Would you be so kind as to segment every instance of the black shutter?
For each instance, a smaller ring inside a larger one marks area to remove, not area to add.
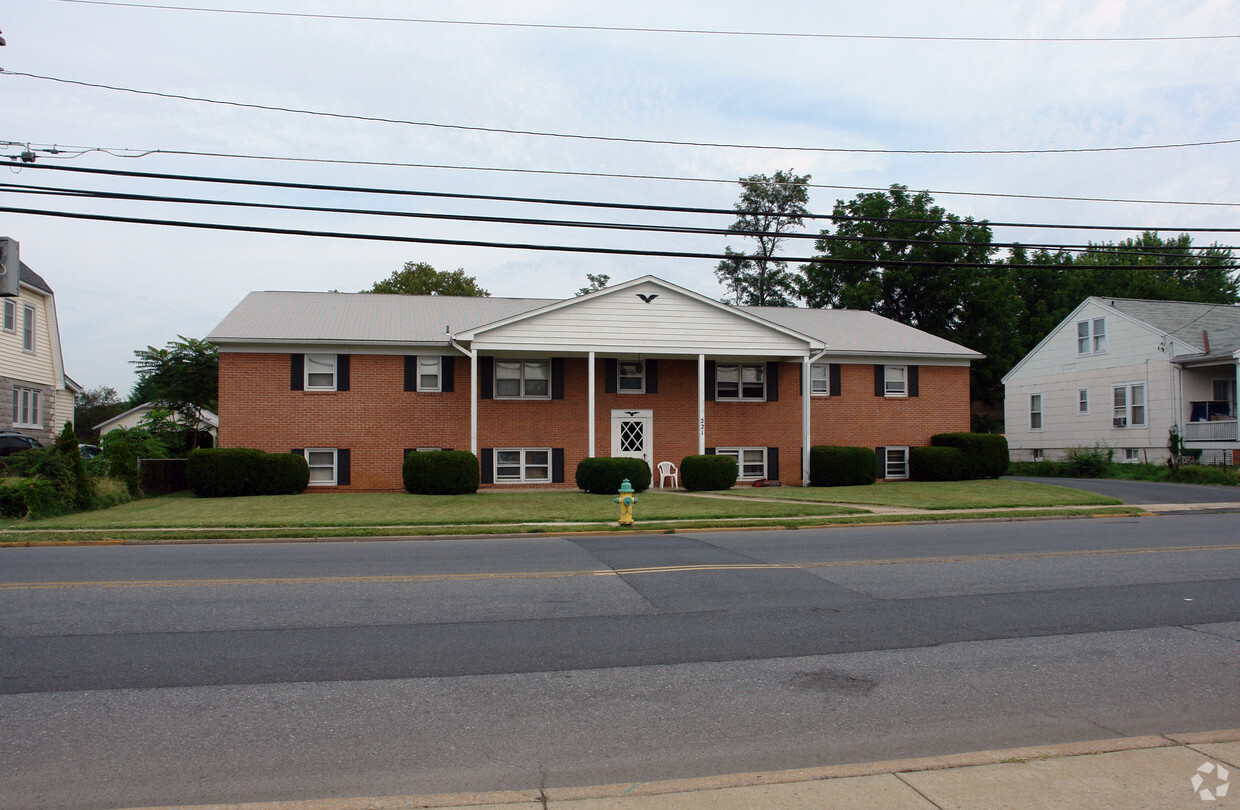
[[[875,381],[875,396],[880,397],[885,396],[885,366],[881,365],[874,365]]]
[[[492,448],[483,448],[479,450],[480,464],[480,481],[484,484],[494,484],[494,456]]]
[[[768,362],[766,365],[766,401],[771,402],[775,402],[779,400],[779,388],[778,384],[780,363],[776,362]]]
[[[408,457],[410,453],[416,452],[416,448],[406,448],[404,451],[404,458]]]
[[[608,358],[604,360],[605,392],[611,394],[617,393],[618,387],[618,361],[614,358]]]
[[[292,449],[290,452],[293,454],[301,456],[304,458],[304,449]]]
[[[886,475],[886,447],[877,447],[876,452],[877,462],[876,477],[880,479],[885,479]]]
[[[344,486],[350,485],[351,481],[350,468],[350,451],[347,449],[337,449],[337,486]]]
[[[454,392],[455,368],[455,356],[444,356],[440,358],[441,366],[441,392]]]
[[[564,399],[564,358],[551,358],[551,389],[552,399]]]
[[[767,451],[766,478],[773,480],[779,480],[779,447],[768,447]]]
[[[348,354],[337,355],[337,391],[348,391],[350,387],[350,365],[349,361],[350,357]]]
[[[798,371],[799,391],[801,396],[805,396],[805,386],[804,363],[798,363],[797,366]],[[812,374],[812,367],[811,369],[811,376]]]
[[[552,483],[563,483],[565,479],[564,471],[565,465],[564,448],[552,448]]]
[[[649,359],[645,361],[645,393],[650,394],[657,393],[658,387],[658,361],[653,359]]]
[[[403,390],[407,392],[417,391],[417,386],[418,360],[417,356],[407,355],[404,358],[404,377]]]
[[[291,390],[298,391],[304,390],[304,354],[290,354],[290,384]]]
[[[707,401],[714,401],[716,389],[716,365],[715,361],[706,361],[705,366],[705,381],[706,389],[704,399]]]
[[[705,450],[705,455],[715,455],[716,448],[712,447],[706,447]]]
[[[842,391],[841,376],[841,368],[840,364],[829,364],[829,396],[840,396]]]
[[[919,397],[919,367],[915,365],[911,365],[907,367],[908,372],[907,376],[908,378],[907,382],[908,388],[907,392],[909,397]]]
[[[494,369],[494,358],[491,356],[479,356],[477,364],[478,370],[480,399],[493,399]]]

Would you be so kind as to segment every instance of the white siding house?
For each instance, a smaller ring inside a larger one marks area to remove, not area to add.
[[[1202,448],[1204,461],[1232,461],[1237,451],[1235,382],[1240,355],[1240,308],[1234,306],[1089,297],[1004,377],[1006,434],[1013,461],[1061,458],[1067,448],[1102,443],[1114,449],[1116,461],[1161,463],[1167,459],[1171,430],[1176,430],[1189,448]]]

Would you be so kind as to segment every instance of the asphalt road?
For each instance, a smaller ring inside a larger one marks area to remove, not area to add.
[[[1240,510],[1240,488],[1222,486],[1105,479],[1010,476],[1015,480],[1070,487],[1116,498],[1127,504],[1183,504],[1230,503]]]
[[[1137,734],[1240,726],[1240,514],[765,532],[399,542],[0,549],[0,807],[104,807],[398,794],[614,782],[815,765]]]

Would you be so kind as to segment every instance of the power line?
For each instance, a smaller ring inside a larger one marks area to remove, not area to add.
[[[1009,43],[1020,42],[1043,43],[1164,42],[1233,39],[1240,38],[1238,34],[1126,37],[1000,37],[854,34],[724,30],[555,24],[352,15],[340,15],[211,8],[138,3],[123,3],[104,0],[57,0],[66,3],[129,8],[273,17],[438,25],[619,33],[665,34],[807,39]]]
[[[740,253],[727,254],[539,244],[483,241],[324,231],[133,217],[0,206],[0,212],[71,219],[211,230],[406,243],[594,254],[648,257],[723,260],[739,260],[759,258]],[[861,265],[888,267],[902,266],[924,268],[982,269],[995,267],[998,263],[982,263],[927,261],[885,261],[869,259],[839,259],[830,257],[812,256],[808,257],[779,257],[781,261],[810,264]],[[1134,270],[1188,270],[1215,269],[1220,266],[1200,267],[1181,265],[1141,265],[1128,267]],[[1035,264],[1004,264],[1000,266],[1017,269],[1047,268],[1053,265]]]
[[[1040,149],[972,150],[891,149],[770,145],[623,137],[527,130],[410,120],[267,105],[116,86],[0,69],[0,75],[17,76],[94,89],[233,107],[337,119],[451,130],[587,141],[650,145],[732,149],[825,153],[927,155],[1032,155],[1127,152],[1190,148],[1240,143],[1240,139],[1129,146]]]
[[[539,198],[446,192],[304,183],[118,170],[32,163],[23,165],[22,169],[109,176],[304,190],[341,192],[499,202],[508,202],[608,209],[736,216],[747,212],[727,209]],[[961,224],[1037,229],[1132,231],[1172,231],[1202,233],[1240,233],[1240,228],[1174,226],[1139,226],[1026,223],[957,220]],[[894,222],[924,224],[928,220],[877,217],[845,216],[807,213],[801,218],[837,221]]]
[[[45,159],[73,159],[89,153],[101,153],[123,159],[134,159],[155,155],[166,155],[280,162],[295,162],[363,166],[581,177],[705,183],[735,185],[739,179],[634,174],[503,167],[473,166],[332,158],[319,158],[163,149],[137,149],[113,147],[94,147],[42,144],[36,150],[26,141],[0,140],[0,145],[25,148]],[[1079,202],[1093,202],[1175,206],[1240,207],[1240,202],[1167,200],[1049,195],[924,189],[927,193],[943,196],[959,196]],[[867,192],[887,192],[889,188],[806,183],[806,188]]]

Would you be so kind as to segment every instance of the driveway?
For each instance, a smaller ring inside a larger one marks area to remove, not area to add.
[[[1010,476],[1012,479],[1075,488],[1119,499],[1126,504],[1212,504],[1231,503],[1240,508],[1240,488],[1215,485],[1204,485],[1104,479]]]

